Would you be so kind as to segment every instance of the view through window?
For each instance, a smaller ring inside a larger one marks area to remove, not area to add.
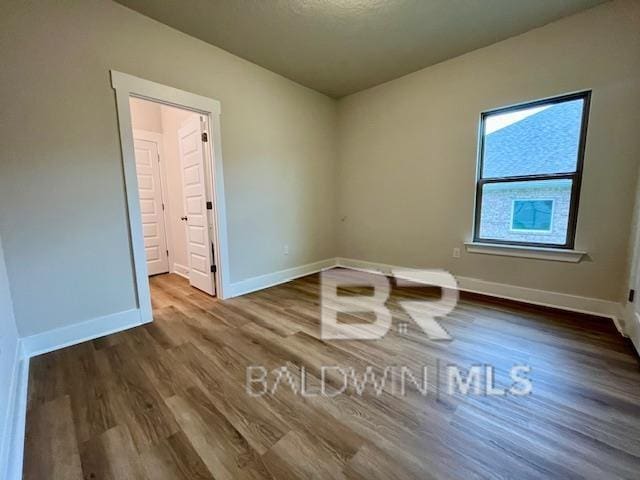
[[[481,136],[476,201],[476,215],[474,237],[475,242],[543,246],[559,248],[573,248],[574,242],[590,92],[583,92],[482,113]]]

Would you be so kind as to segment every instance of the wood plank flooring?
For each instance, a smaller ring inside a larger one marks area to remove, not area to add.
[[[24,470],[25,480],[119,479],[185,479],[288,478],[409,479],[539,478],[640,479],[640,366],[635,351],[608,320],[464,294],[454,312],[440,322],[453,338],[449,341],[431,341],[397,304],[401,300],[433,299],[434,292],[424,288],[394,288],[387,304],[393,313],[393,327],[383,339],[372,341],[321,341],[319,333],[319,275],[314,275],[239,298],[219,301],[193,289],[177,275],[151,277],[154,323],[37,357],[31,360]],[[510,386],[509,369],[515,364],[529,364],[532,392],[528,396],[469,394],[447,390],[446,366],[494,365],[497,386]],[[405,367],[418,376],[428,367],[427,395],[411,383],[402,396],[388,383],[378,391],[370,384],[359,394],[354,383],[337,395],[345,380],[340,371],[321,366],[341,367],[363,375],[368,365],[379,375],[389,366]],[[264,383],[246,383],[249,366],[266,368],[269,390],[260,396]],[[297,382],[304,371],[307,390],[303,396]],[[274,391],[278,368],[292,375],[283,377]],[[364,293],[355,286],[344,293]],[[319,395],[323,377],[327,391]]]

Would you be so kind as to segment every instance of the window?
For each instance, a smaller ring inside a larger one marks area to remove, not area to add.
[[[482,113],[474,234],[474,242],[573,249],[574,245],[590,92],[583,92]]]
[[[551,233],[552,229],[552,224],[554,200],[526,200],[518,199],[513,201],[511,220],[511,231],[529,232]]]

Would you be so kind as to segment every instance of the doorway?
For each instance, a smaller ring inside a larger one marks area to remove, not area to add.
[[[217,101],[117,72],[112,71],[112,84],[116,92],[132,250],[132,256],[141,321],[152,321],[149,275],[178,275],[185,278],[189,286],[223,299],[228,280],[227,270],[228,258],[219,120],[220,108]]]
[[[190,285],[210,295],[215,295],[215,258],[212,239],[215,238],[213,212],[213,197],[208,187],[212,182],[212,172],[206,157],[204,145],[208,142],[206,120],[203,116],[195,112],[143,99],[131,97],[130,104],[142,226],[148,276],[169,273],[185,277]]]

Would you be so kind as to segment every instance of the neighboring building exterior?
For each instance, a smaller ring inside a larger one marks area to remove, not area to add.
[[[575,172],[578,154],[583,101],[580,99],[536,109],[533,114],[486,134],[484,142],[483,178],[494,178],[555,173]],[[519,242],[555,244],[561,245],[566,243],[572,181],[564,179],[519,182],[485,183],[482,195],[482,211],[479,234],[480,238],[506,240]]]
[[[556,244],[561,245],[565,243],[567,231],[567,221],[569,213],[571,188],[571,181],[565,180],[552,180],[537,182],[513,182],[487,185],[484,190],[480,237],[494,239],[506,239],[519,242]],[[524,208],[530,208],[530,202],[523,207],[523,203],[528,200],[540,200],[539,206],[545,208],[551,201],[550,222],[543,221],[537,224],[537,229],[527,228],[527,224],[518,223],[517,207]],[[544,228],[548,223],[550,228]]]

